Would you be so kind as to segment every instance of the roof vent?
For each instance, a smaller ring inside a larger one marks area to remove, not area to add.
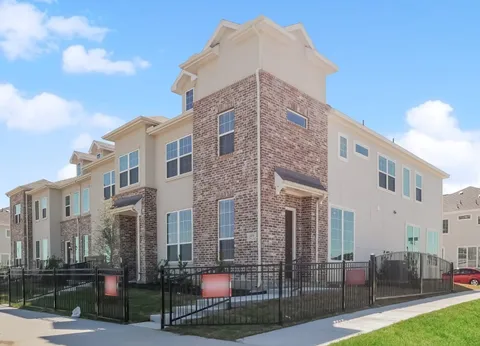
[[[464,191],[463,190],[459,192],[459,195],[463,195]]]

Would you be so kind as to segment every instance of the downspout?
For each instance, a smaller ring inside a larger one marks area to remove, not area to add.
[[[319,224],[318,220],[319,208],[319,200],[317,197],[316,202],[316,210],[315,229],[316,233],[315,240],[315,252],[316,250],[315,257],[315,263],[318,263],[318,250],[319,232]]]
[[[256,101],[257,123],[257,264],[260,265],[262,264],[261,231],[262,224],[261,205],[261,151],[260,128],[261,124],[260,111],[260,78],[259,74],[261,69],[262,63],[262,43],[261,38],[257,29],[256,24],[253,28],[257,35],[259,40],[259,56],[258,67],[255,72],[256,80]],[[257,283],[257,287],[261,286],[262,282],[261,269],[258,273]]]
[[[25,201],[25,212],[26,218],[25,216],[26,234],[26,239],[25,243],[26,247],[26,259],[27,269],[30,269],[29,254],[29,244],[28,240],[29,236],[29,232],[28,211],[28,196],[25,191],[24,193]]]

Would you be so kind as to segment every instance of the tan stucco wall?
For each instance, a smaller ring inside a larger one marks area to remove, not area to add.
[[[47,238],[49,245],[49,254],[46,256],[49,257],[51,252],[51,244],[52,237],[50,233],[50,226],[52,221],[50,213],[51,209],[57,207],[52,204],[50,197],[50,189],[45,189],[37,193],[32,195],[32,220],[33,254],[33,259],[36,259],[36,249],[35,247],[36,241],[40,241],[40,251],[39,258],[42,258],[42,240]],[[45,219],[42,218],[42,206],[41,201],[43,197],[48,197],[47,212],[47,218]],[[35,215],[35,204],[37,200],[39,204],[39,220],[36,220]]]
[[[72,219],[81,216],[89,214],[90,213],[83,210],[83,189],[86,188],[91,187],[91,180],[89,179],[66,187],[61,191],[61,220],[64,221]],[[80,215],[73,215],[73,192],[80,192]],[[71,195],[71,215],[67,218],[65,215],[65,196]],[[92,188],[90,188],[90,209],[92,209],[91,205],[91,200]]]
[[[430,229],[439,232],[439,246],[438,255],[441,256],[442,238],[442,179],[426,171],[424,167],[412,159],[402,156],[387,144],[381,145],[370,137],[363,135],[360,130],[354,130],[342,124],[332,114],[329,118],[328,161],[329,201],[330,205],[340,206],[355,211],[355,260],[367,260],[371,253],[379,254],[385,251],[404,251],[406,246],[406,223],[412,224],[420,227],[420,252],[426,252],[426,230]],[[387,192],[378,188],[378,153],[385,155],[396,162],[396,194]],[[411,168],[411,200],[402,198],[403,184],[403,164]],[[338,156],[339,145],[338,132],[348,135],[348,162],[341,161]],[[419,171],[423,176],[423,202],[418,204],[415,200],[415,171]],[[369,147],[369,158],[365,159],[356,155],[354,151],[354,143],[355,139]]]
[[[9,229],[9,225],[6,225],[0,224],[0,254],[11,254],[11,238],[7,238],[6,235],[6,230]]]
[[[166,214],[169,212],[191,208],[193,205],[193,175],[190,173],[177,177],[166,179],[166,144],[172,141],[193,133],[193,119],[183,121],[154,137],[156,153],[155,170],[155,186],[157,189],[157,229],[158,259],[166,259]],[[193,153],[196,151],[193,147]]]
[[[60,223],[62,219],[63,204],[61,191],[59,190],[50,189],[49,192],[50,210],[49,208],[50,226],[50,234],[49,255],[52,256],[61,257],[61,242]]]

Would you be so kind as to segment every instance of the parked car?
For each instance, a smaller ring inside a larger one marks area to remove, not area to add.
[[[480,284],[480,270],[475,268],[461,268],[459,269],[455,269],[453,272],[454,278],[454,283],[468,284],[476,286]],[[449,280],[450,278],[450,273],[446,273],[442,275],[444,280]]]

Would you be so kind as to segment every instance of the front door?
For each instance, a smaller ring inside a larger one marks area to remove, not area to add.
[[[285,278],[290,279],[292,278],[292,269],[293,253],[294,221],[294,211],[286,209],[285,212]]]
[[[70,242],[66,242],[66,264],[69,265],[70,265],[71,261],[71,244]]]

